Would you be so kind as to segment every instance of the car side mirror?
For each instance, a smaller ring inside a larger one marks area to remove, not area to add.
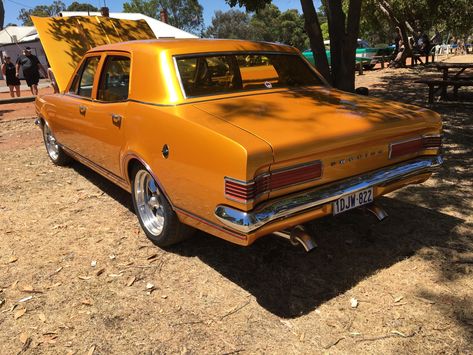
[[[358,87],[360,88],[356,88],[355,91],[356,94],[365,96],[369,96],[369,89],[366,87]]]

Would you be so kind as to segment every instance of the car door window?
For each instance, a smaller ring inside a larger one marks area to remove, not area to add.
[[[93,85],[95,74],[97,70],[98,64],[100,60],[100,57],[91,57],[87,58],[80,69],[75,76],[69,91],[70,92],[86,98],[91,98],[92,94]]]
[[[122,56],[109,56],[107,58],[101,74],[98,93],[98,100],[103,101],[110,102],[125,101],[128,97],[130,70],[130,58]]]

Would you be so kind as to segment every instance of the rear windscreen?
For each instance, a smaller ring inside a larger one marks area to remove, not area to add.
[[[259,89],[288,88],[315,85],[323,85],[322,81],[306,62],[297,55],[275,54],[236,54],[187,56],[176,60],[182,85],[187,97],[211,95]]]

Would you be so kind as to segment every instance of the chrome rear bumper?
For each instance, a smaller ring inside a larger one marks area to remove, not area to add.
[[[215,216],[227,227],[242,233],[250,233],[273,221],[291,216],[323,205],[336,200],[345,195],[353,193],[366,188],[381,186],[385,186],[400,180],[410,177],[427,173],[432,172],[442,164],[443,160],[441,156],[429,156],[415,159],[373,171],[326,185],[317,187],[297,193],[275,199],[261,204],[251,211],[245,212],[230,206],[222,205],[218,205],[215,210]]]

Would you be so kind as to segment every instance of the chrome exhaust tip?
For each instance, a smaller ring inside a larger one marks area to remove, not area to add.
[[[375,203],[371,204],[366,207],[366,210],[370,212],[380,221],[382,221],[388,217],[388,213],[382,207]]]
[[[309,252],[317,247],[317,245],[315,241],[302,225],[298,225],[287,231],[281,231],[273,232],[273,234],[278,236],[289,240],[294,246],[300,245],[304,248],[306,252]]]

